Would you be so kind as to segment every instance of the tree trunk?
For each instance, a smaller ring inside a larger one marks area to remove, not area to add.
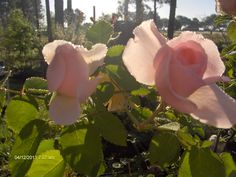
[[[144,7],[143,9],[143,4],[142,0],[136,0],[136,23],[139,24],[143,21],[143,11]]]
[[[157,0],[154,0],[154,12],[153,19],[155,24],[157,25],[157,10],[156,12],[157,4]]]
[[[72,10],[72,0],[67,0],[67,8],[68,10]]]
[[[39,21],[39,10],[38,12],[39,9],[38,4],[38,0],[34,0],[34,4],[35,16],[35,20],[36,28],[38,31],[37,32],[39,35],[39,26],[40,28]]]
[[[129,12],[128,9],[129,4],[130,0],[124,0],[124,21],[128,21],[129,20],[128,13]]]
[[[172,39],[174,35],[175,19],[176,4],[176,0],[171,0],[170,3],[170,9],[169,18],[168,29],[168,33],[167,35],[169,39]]]
[[[53,41],[52,32],[51,22],[50,7],[49,0],[45,0],[46,10],[47,23],[47,27],[48,39],[49,42]]]
[[[62,27],[63,29],[64,27],[64,7],[63,2],[64,4],[63,0],[55,0],[55,20],[56,24]]]
[[[72,4],[72,0],[67,0],[67,12],[68,18],[67,16],[68,20],[67,18],[68,25],[69,27],[72,23],[73,19],[73,13]]]

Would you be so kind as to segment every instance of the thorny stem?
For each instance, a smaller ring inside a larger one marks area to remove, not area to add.
[[[10,70],[7,74],[7,75],[1,85],[1,88],[4,87],[4,86],[8,80],[11,75],[12,71]]]
[[[20,95],[22,95],[22,92],[17,90],[8,89],[3,87],[2,88],[1,86],[0,91],[9,92],[7,93],[12,93]]]
[[[0,87],[0,91],[2,91],[15,94],[20,95],[24,95],[25,93],[34,94],[47,94],[50,92],[47,90],[42,90],[38,89],[40,90],[36,89],[28,89],[24,91],[15,90],[9,89],[2,87]]]

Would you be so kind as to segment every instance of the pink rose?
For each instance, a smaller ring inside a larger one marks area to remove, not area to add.
[[[231,15],[236,16],[236,0],[216,0],[216,8],[217,12],[220,12],[221,14],[222,11],[227,14]]]
[[[222,128],[228,128],[236,123],[236,102],[222,91],[215,83],[220,80],[223,73],[224,73],[225,67],[220,57],[217,47],[212,41],[205,39],[202,35],[191,32],[183,32],[180,36],[168,41],[167,41],[157,29],[153,21],[149,20],[144,22],[139,26],[135,28],[134,32],[135,38],[129,40],[127,45],[123,54],[123,61],[130,73],[135,77],[138,82],[148,85],[156,85],[161,96],[165,102],[177,110],[188,114],[204,123],[210,124]]]
[[[79,117],[80,113],[80,103],[84,102],[95,90],[99,80],[98,78],[93,79],[89,79],[89,77],[99,66],[103,64],[103,59],[105,56],[107,51],[107,47],[103,44],[97,44],[92,47],[89,51],[81,46],[77,46],[70,43],[66,41],[61,40],[57,40],[52,42],[45,45],[42,52],[47,63],[49,64],[46,77],[48,81],[48,87],[51,92],[56,92],[55,98],[51,101],[49,111],[49,116],[58,124],[66,125],[74,123]]]

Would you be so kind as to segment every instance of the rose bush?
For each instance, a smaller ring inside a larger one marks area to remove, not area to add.
[[[135,39],[130,39],[123,54],[123,61],[130,73],[135,77],[138,82],[148,85],[156,85],[161,96],[166,103],[170,105],[178,111],[190,114],[194,118],[198,119],[202,122],[222,128],[229,128],[236,123],[236,104],[235,100],[224,93],[216,84],[220,79],[225,70],[225,66],[221,59],[216,45],[211,40],[205,39],[202,35],[191,32],[183,32],[180,36],[168,41],[157,29],[153,21],[149,20],[144,22],[139,26],[134,29]]]
[[[103,44],[97,44],[92,47],[89,51],[81,46],[76,46],[69,42],[61,40],[57,40],[44,46],[43,50],[43,54],[46,61],[49,64],[46,77],[47,77],[49,91],[56,92],[56,96],[53,99],[50,104],[49,112],[49,116],[58,124],[66,125],[74,123],[80,114],[80,103],[84,102],[95,90],[97,85],[99,82],[99,77],[93,78],[95,79],[90,79],[89,76],[94,73],[97,68],[98,67],[103,64],[103,59],[105,56],[107,51],[107,47]]]

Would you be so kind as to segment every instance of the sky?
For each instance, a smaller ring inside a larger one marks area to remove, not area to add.
[[[177,4],[176,15],[182,15],[191,18],[195,17],[201,19],[211,14],[215,13],[215,0],[177,0]],[[117,13],[118,1],[119,0],[72,0],[72,7],[73,9],[77,8],[84,12],[86,16],[86,20],[87,22],[89,18],[93,16],[93,6],[96,6],[96,17],[98,17],[102,15],[102,13],[107,14]],[[161,17],[162,18],[168,18],[169,12],[169,5],[162,5],[164,6],[158,8],[157,11]],[[51,11],[54,11],[54,0],[50,0],[50,5]],[[66,9],[66,0],[64,0],[65,5],[64,6]]]

